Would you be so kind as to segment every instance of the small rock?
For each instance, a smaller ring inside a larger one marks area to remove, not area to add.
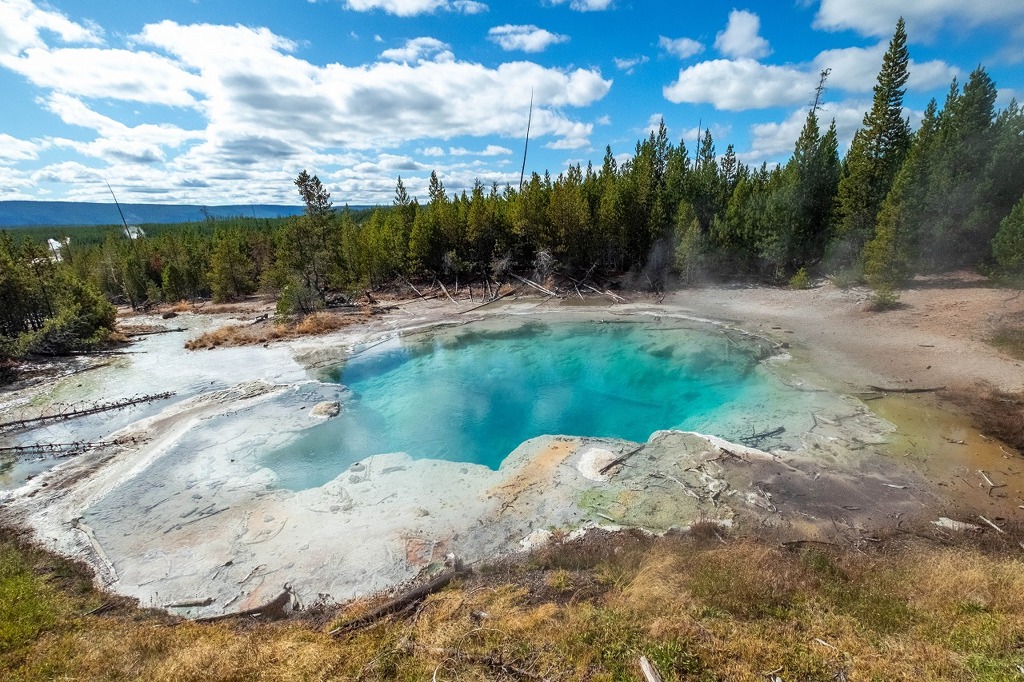
[[[177,317],[178,313],[171,311],[167,312],[166,312],[161,315],[162,319],[172,319]]]
[[[334,417],[340,414],[341,407],[339,402],[335,401],[325,401],[315,405],[310,414],[317,417],[329,418]]]

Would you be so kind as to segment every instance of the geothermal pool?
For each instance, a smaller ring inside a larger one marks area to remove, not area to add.
[[[400,336],[378,345],[359,350],[323,379],[342,385],[342,415],[303,431],[294,441],[263,456],[261,463],[276,472],[281,486],[295,491],[321,486],[367,456],[402,451],[413,457],[472,463],[495,469],[521,443],[537,436],[555,434],[646,441],[654,431],[666,429],[695,430],[734,438],[777,427],[784,418],[776,414],[781,405],[789,415],[799,412],[805,395],[784,385],[758,362],[764,353],[747,338],[731,338],[719,328],[659,317],[656,321],[550,322],[494,321]]]

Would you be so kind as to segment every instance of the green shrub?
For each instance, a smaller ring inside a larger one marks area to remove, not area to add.
[[[882,285],[875,289],[872,298],[871,309],[875,311],[880,312],[896,309],[900,307],[900,295],[896,290],[886,285]]]
[[[801,267],[792,277],[789,281],[790,288],[795,289],[808,289],[811,285],[811,280],[805,268]]]

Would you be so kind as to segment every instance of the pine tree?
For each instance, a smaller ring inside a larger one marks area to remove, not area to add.
[[[1008,273],[1017,277],[1024,276],[1024,195],[1011,212],[1002,222],[993,243],[993,254],[999,266]]]
[[[833,256],[839,265],[850,265],[856,261],[863,247],[874,235],[877,215],[909,148],[910,138],[909,122],[903,116],[903,101],[908,74],[909,56],[906,46],[905,23],[901,16],[891,40],[875,85],[872,107],[863,120],[862,127],[855,135],[845,161],[846,171],[838,186],[838,218]]]

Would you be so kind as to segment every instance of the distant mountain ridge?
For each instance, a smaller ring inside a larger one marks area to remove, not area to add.
[[[57,201],[0,201],[0,227],[63,226],[105,225],[122,223],[115,203],[62,202]],[[215,206],[144,204],[122,204],[121,209],[128,224],[202,222],[206,217],[203,212],[204,207],[210,217],[217,218],[246,217],[274,218],[301,214],[303,210],[301,206],[258,205],[237,205]]]

